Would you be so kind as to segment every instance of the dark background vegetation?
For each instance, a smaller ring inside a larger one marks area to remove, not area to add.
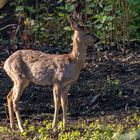
[[[140,30],[140,0],[89,0],[85,1],[63,0],[14,0],[10,1],[3,7],[0,10],[0,96],[0,116],[1,114],[0,120],[6,123],[8,122],[8,113],[7,109],[6,96],[12,85],[11,81],[7,76],[2,67],[4,62],[8,56],[18,49],[33,49],[51,53],[67,53],[71,51],[72,45],[72,31],[69,24],[68,19],[77,6],[78,1],[81,5],[80,12],[84,13],[85,19],[85,24],[91,32],[95,32],[101,39],[100,43],[88,49],[87,54],[87,60],[78,81],[73,85],[69,95],[69,117],[87,116],[90,117],[108,114],[115,114],[120,117],[122,112],[127,116],[128,113],[139,112],[140,106]],[[24,118],[28,118],[28,116],[40,113],[53,113],[52,93],[52,89],[31,84],[26,90],[22,97],[20,104],[22,113]]]
[[[67,1],[59,0],[52,0],[54,1],[46,0],[36,1],[28,0],[12,0],[7,3],[4,7],[0,9],[0,39],[1,43],[7,43],[12,45],[10,46],[18,45],[28,40],[23,37],[26,34],[32,35],[32,39],[34,39],[33,43],[37,45],[42,45],[43,43],[48,44],[54,46],[60,47],[60,50],[63,50],[63,47],[70,46],[71,40],[71,30],[68,22],[68,18],[72,13],[75,9],[75,7],[78,2],[85,3],[85,6],[81,7],[80,12],[83,12],[86,17],[86,24],[90,30],[97,33],[101,37],[101,42],[110,46],[113,46],[114,44],[122,42],[123,45],[127,43],[132,39],[139,39],[140,33],[140,4],[139,0],[89,0],[85,1],[65,0]],[[5,29],[1,29],[10,24],[16,24],[15,26],[11,26]],[[17,24],[20,26],[18,30]]]

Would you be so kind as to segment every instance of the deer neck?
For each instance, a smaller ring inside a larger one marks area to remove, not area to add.
[[[88,48],[84,45],[86,44],[84,44],[79,40],[78,36],[78,32],[76,30],[73,37],[73,48],[71,54],[70,54],[72,59],[78,63],[82,63],[80,64],[83,65],[86,59],[86,48]]]

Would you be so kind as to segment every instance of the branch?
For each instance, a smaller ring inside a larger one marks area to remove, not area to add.
[[[94,104],[96,101],[101,95],[102,94],[99,94],[95,96],[94,97],[91,101],[90,104]]]
[[[11,24],[9,25],[8,25],[0,29],[0,31],[1,31],[9,27],[17,25],[15,24]]]

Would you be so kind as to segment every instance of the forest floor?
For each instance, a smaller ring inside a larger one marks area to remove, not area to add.
[[[80,138],[85,135],[84,125],[88,125],[94,127],[99,124],[106,124],[106,127],[109,123],[113,128],[112,124],[116,124],[115,127],[119,125],[123,125],[121,133],[125,133],[130,131],[130,128],[138,128],[139,124],[140,112],[140,42],[134,41],[136,42],[131,42],[129,47],[126,47],[123,51],[119,48],[114,48],[108,49],[107,47],[103,47],[100,51],[95,50],[94,48],[90,48],[87,53],[87,59],[84,67],[81,72],[80,76],[78,80],[72,87],[69,93],[68,116],[70,124],[77,124],[78,128],[76,127],[69,129],[70,132],[75,132],[70,129],[77,129],[80,130],[75,134],[78,140],[78,133],[80,136]],[[49,125],[52,120],[54,107],[53,104],[52,87],[45,87],[36,85],[31,83],[29,87],[25,90],[20,101],[20,108],[25,127],[29,129],[36,129],[38,133],[44,134],[43,130],[39,126],[43,125],[45,124],[49,129]],[[9,91],[12,86],[12,83],[6,74],[3,69],[3,64],[6,59],[9,55],[7,49],[1,49],[0,52],[0,132],[2,140],[17,140],[31,138],[36,135],[35,131],[29,134],[25,133],[22,135],[9,132],[9,121],[7,105],[6,97]],[[45,136],[51,139],[62,139],[65,137],[61,133],[53,134],[50,130]],[[60,111],[60,120],[62,117],[62,111]],[[93,122],[96,125],[92,126]],[[44,49],[49,50],[47,47]],[[92,129],[90,132],[94,131]]]

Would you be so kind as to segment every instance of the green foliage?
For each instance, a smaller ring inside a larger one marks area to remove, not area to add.
[[[86,22],[86,26],[90,27],[91,32],[95,32],[100,36],[102,43],[109,44],[111,45],[112,42],[127,41],[132,38],[139,38],[140,34],[139,29],[140,31],[140,17],[137,15],[140,15],[140,1],[138,0],[128,0],[124,1],[116,0],[87,0],[87,4],[85,8],[81,11],[87,16]],[[67,1],[59,0],[55,2],[51,2],[35,1],[35,3],[30,2],[26,0],[14,0],[9,4],[14,7],[15,7],[15,14],[24,13],[25,18],[25,22],[27,18],[28,19],[34,23],[30,26],[30,31],[34,33],[35,37],[35,41],[40,43],[40,44],[44,43],[44,42],[48,44],[53,45],[60,47],[65,46],[69,46],[69,45],[71,41],[71,36],[72,32],[69,25],[68,20],[69,16],[71,15],[74,10],[74,5],[68,0]],[[51,8],[51,13],[50,11]]]
[[[133,20],[130,21],[130,33],[133,38],[140,38],[140,31],[139,33],[140,29],[140,15],[139,17],[140,13],[140,1],[138,0],[128,0],[128,1],[130,5],[130,11],[129,9],[130,15],[132,17],[129,17]]]
[[[0,133],[3,133],[8,132],[8,128],[6,127],[4,127],[0,126]]]
[[[76,139],[85,140],[111,140],[109,139],[116,140],[125,140],[140,139],[140,125],[131,125],[136,123],[139,124],[140,122],[139,114],[135,113],[131,115],[124,117],[120,120],[121,119],[116,118],[112,115],[102,116],[90,120],[90,123],[85,120],[78,120],[73,123],[70,122],[69,130],[68,128],[65,132],[61,127],[62,123],[61,121],[59,124],[59,129],[57,132],[53,132],[51,128],[52,123],[50,121],[46,120],[38,122],[39,123],[35,125],[33,124],[28,124],[28,128],[26,125],[26,130],[22,133],[17,132],[11,133],[13,132],[9,132],[9,129],[5,127],[0,126],[0,135],[2,132],[2,138],[4,138],[4,136],[13,136],[19,138],[19,134],[22,139],[33,140],[31,139],[37,140],[55,139],[62,140],[78,140]],[[24,124],[28,123],[27,119]]]

